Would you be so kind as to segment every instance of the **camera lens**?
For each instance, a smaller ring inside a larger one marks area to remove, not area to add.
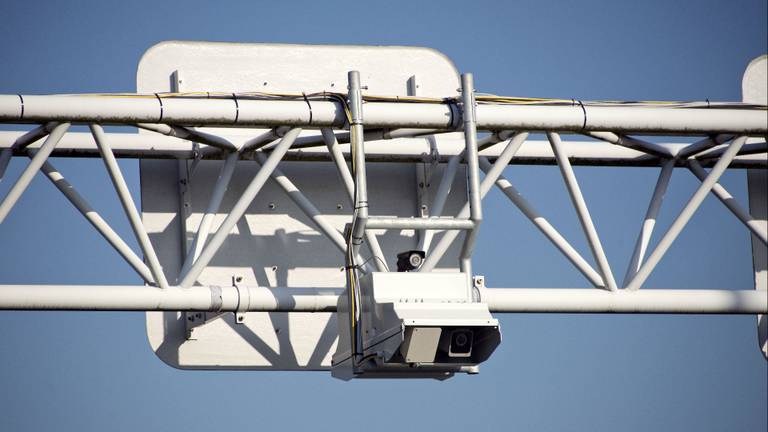
[[[410,264],[413,268],[417,268],[421,266],[423,260],[422,256],[417,253],[412,253],[409,258],[409,262]]]
[[[455,355],[456,354],[461,354],[465,355],[471,353],[472,347],[473,334],[471,330],[463,329],[458,330],[454,330],[451,336],[451,340],[450,353]]]

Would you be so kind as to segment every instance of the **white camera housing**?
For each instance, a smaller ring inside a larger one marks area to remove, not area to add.
[[[333,359],[332,376],[343,379],[381,377],[426,378],[446,379],[457,372],[478,373],[478,364],[488,358],[501,341],[498,321],[492,317],[486,304],[473,302],[472,287],[465,273],[373,272],[360,278],[360,288],[362,295],[361,328],[363,348],[359,350],[356,365],[352,360],[348,296],[340,296],[338,308],[339,340]]]

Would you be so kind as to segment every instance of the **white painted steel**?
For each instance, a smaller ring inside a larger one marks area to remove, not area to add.
[[[764,313],[768,308],[768,297],[752,290],[675,290],[647,289],[636,291],[623,290],[612,292],[603,290],[562,288],[558,289],[536,288],[489,288],[481,291],[481,300],[489,304],[489,309],[493,312],[571,313],[639,313],[700,314],[749,314]]]
[[[447,198],[451,191],[451,187],[453,183],[461,159],[461,155],[455,155],[450,158],[443,173],[432,203],[429,209],[431,217],[440,217],[443,212]],[[436,232],[433,230],[424,230],[420,236],[420,245],[419,249],[428,254],[433,239]]]
[[[693,215],[740,149],[746,141],[746,137],[740,137],[733,140],[729,148],[708,175],[664,235],[645,263],[640,268],[630,283],[626,285],[626,289],[633,290],[639,289]]]
[[[472,273],[471,258],[482,221],[482,198],[480,188],[480,182],[478,162],[478,152],[474,87],[473,77],[471,73],[462,74],[462,113],[465,147],[465,160],[467,164],[467,179],[469,191],[468,201],[469,209],[469,218],[473,223],[471,230],[466,234],[460,257],[460,270],[466,274],[470,283]]]
[[[345,253],[347,245],[343,235],[330,224],[325,217],[323,217],[318,209],[288,178],[279,168],[273,168],[271,175],[272,179],[283,189],[285,193],[312,221],[327,238],[338,248],[342,255]],[[260,153],[256,156],[263,168],[267,163],[267,157]]]
[[[49,95],[45,96],[24,95],[24,114],[20,115],[20,101],[18,95],[0,95],[0,121],[36,123],[53,121],[83,122],[108,124],[167,123],[195,126],[252,126],[343,127],[347,122],[341,103],[330,101],[313,101],[311,114],[307,103],[302,100],[267,100],[239,99],[236,106],[233,99],[182,98],[146,96],[142,97]],[[622,133],[682,134],[730,134],[764,135],[768,133],[764,110],[754,109],[691,108],[599,106],[544,106],[497,104],[479,104],[476,109],[478,130],[524,130],[541,131],[552,130],[578,132],[607,131]],[[454,107],[449,104],[427,103],[369,102],[365,105],[367,127],[384,128],[455,129],[459,120]]]
[[[528,133],[524,132],[515,135],[506,146],[504,150],[495,163],[490,171],[486,171],[486,175],[479,187],[479,199],[483,199],[493,186],[496,179],[500,176],[504,169],[514,157],[516,153],[528,137]],[[455,239],[459,235],[459,231],[446,231],[430,253],[426,258],[419,271],[426,272],[433,270],[438,264]],[[466,203],[461,209],[456,216],[457,219],[467,219],[470,215],[469,203]],[[479,163],[482,158],[478,158],[478,165]]]
[[[602,278],[591,266],[549,222],[549,221],[538,213],[535,209],[524,197],[503,175],[500,174],[495,184],[513,203],[542,233],[546,238],[550,240],[581,273],[597,288],[606,288]],[[487,173],[493,168],[488,158],[480,157],[480,168]]]
[[[321,132],[329,153],[337,169],[340,178],[346,190],[350,205],[354,206],[354,181],[347,165],[336,136],[331,129],[323,128]],[[389,271],[386,261],[377,238],[373,232],[365,231],[365,241],[368,246],[370,251],[374,258],[374,264],[379,272],[384,272]]]
[[[237,146],[229,141],[221,137],[192,129],[176,126],[171,126],[164,124],[154,124],[140,123],[136,125],[143,129],[159,133],[164,135],[199,143],[217,147],[223,150],[230,151],[237,150]]]
[[[594,258],[608,289],[614,291],[618,289],[612,272],[587,206],[582,194],[573,170],[567,155],[564,151],[561,144],[559,134],[552,132],[546,132],[548,137],[573,204],[575,208]]]
[[[484,288],[480,292],[482,302],[487,303],[490,311],[497,313],[590,313],[743,314],[768,313],[768,298],[761,292],[753,290],[675,290],[653,289],[611,292],[601,290],[564,288]],[[125,311],[236,311],[241,297],[235,286],[195,286],[187,288],[173,287],[163,289],[147,286],[122,286],[114,285],[92,286],[44,285],[0,285],[0,310],[102,310]],[[249,294],[248,311],[335,312],[339,296],[343,295],[343,288],[298,288],[245,286]]]
[[[761,241],[765,244],[768,244],[768,231],[761,225],[760,221],[754,219],[747,211],[742,208],[731,194],[718,183],[714,183],[711,191],[739,220],[743,222],[748,229]],[[707,173],[695,159],[688,161],[690,171],[702,182],[707,178]]]
[[[32,180],[43,164],[47,159],[58,142],[68,129],[70,125],[69,123],[61,123],[55,127],[17,180],[0,203],[0,223],[2,223],[6,217]]]
[[[301,131],[297,128],[288,132],[270,155],[268,159],[248,186],[243,192],[236,204],[219,227],[216,233],[187,272],[180,277],[180,285],[186,287],[193,285],[200,274],[210,262],[229,234],[232,229],[244,214],[250,204],[261,189],[287,150]]]
[[[635,275],[640,268],[644,259],[648,245],[650,241],[656,221],[659,212],[667,189],[676,160],[670,159],[663,163],[663,164],[646,213],[631,258],[621,287],[625,287]]]
[[[152,284],[155,280],[150,270],[141,259],[135,253],[110,226],[90,205],[52,164],[46,161],[41,167],[41,171],[62,193],[70,202],[86,219],[144,280],[147,284]]]
[[[722,134],[712,137],[711,136],[698,141],[683,148],[675,155],[678,159],[683,160],[716,146],[724,143],[734,138],[735,137],[731,135]]]
[[[196,155],[191,142],[155,134],[107,133],[115,156],[121,158],[186,159],[194,159]],[[563,147],[570,156],[572,165],[612,166],[658,166],[658,158],[628,148],[600,142],[578,141],[562,141]],[[411,141],[394,139],[386,141],[369,141],[366,146],[366,159],[371,162],[422,162],[424,149]],[[52,157],[100,157],[89,133],[68,132],[52,152]],[[510,164],[555,165],[555,158],[547,141],[529,140],[520,149]],[[463,143],[453,137],[438,137],[439,162],[448,162],[450,158],[463,152]],[[332,160],[326,149],[311,149],[295,150],[291,148],[283,160],[322,161]],[[762,155],[746,155],[735,158],[730,168],[768,168],[768,160]],[[11,148],[15,140],[24,134],[19,132],[0,131],[0,149]],[[483,150],[479,153],[494,160],[504,149],[496,146]],[[684,148],[688,144],[665,143],[659,145],[667,148],[674,153]],[[210,154],[205,154],[204,158],[219,159],[225,156],[217,148]],[[703,167],[712,167],[717,160],[707,159],[700,161]],[[235,139],[228,130],[222,130],[222,135],[231,140]],[[342,154],[349,158],[349,146],[341,146]],[[40,142],[29,144],[29,148],[40,148]],[[676,166],[683,166],[684,162],[678,162]],[[245,160],[251,155],[242,155]],[[24,156],[17,151],[16,156]]]
[[[668,148],[658,144],[649,142],[626,136],[621,136],[611,132],[589,132],[587,135],[610,143],[637,150],[657,156],[667,158],[673,157],[672,153]]]
[[[148,263],[154,279],[161,288],[167,288],[168,284],[154,248],[148,236],[145,228],[127,185],[118,164],[104,135],[103,130],[100,125],[90,125],[90,129],[102,155],[102,159],[116,191],[119,199],[137,240]]]
[[[198,228],[192,244],[189,251],[186,256],[180,274],[186,274],[194,261],[198,259],[206,243],[212,227],[215,216],[227,191],[239,157],[238,152],[229,152],[223,165],[215,184],[213,193],[211,197],[207,208]]]
[[[474,221],[466,219],[440,218],[435,217],[423,218],[397,218],[375,217],[370,217],[366,225],[366,229],[437,229],[460,230],[471,230],[475,229],[476,225]]]
[[[234,286],[195,286],[184,288],[175,286],[165,289],[148,286],[130,286],[108,285],[101,286],[57,285],[0,285],[0,310],[103,310],[126,311],[236,311],[240,304],[240,291]],[[324,288],[246,287],[239,287],[248,291],[249,300],[248,311],[334,312],[342,289]]]

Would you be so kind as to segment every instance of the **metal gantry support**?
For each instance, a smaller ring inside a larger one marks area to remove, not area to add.
[[[710,191],[764,244],[768,244],[768,231],[717,182],[730,163],[765,169],[765,142],[745,144],[748,136],[768,136],[764,109],[688,108],[581,105],[537,105],[478,103],[471,74],[462,74],[460,100],[403,103],[391,98],[364,98],[358,72],[350,71],[346,104],[332,98],[316,101],[237,99],[237,112],[229,99],[168,98],[165,104],[157,98],[24,96],[24,107],[17,106],[18,98],[0,95],[0,121],[44,123],[23,134],[0,133],[0,140],[11,136],[13,143],[0,148],[0,181],[12,156],[28,155],[31,161],[0,203],[1,223],[40,170],[150,286],[144,287],[52,287],[0,286],[0,309],[165,310],[200,311],[335,311],[340,289],[193,286],[270,177],[343,253],[349,247],[362,271],[389,271],[374,229],[414,229],[423,231],[423,239],[445,229],[436,244],[422,240],[428,256],[420,271],[433,271],[461,232],[466,232],[459,258],[461,270],[472,276],[471,258],[482,220],[482,199],[495,184],[597,289],[481,289],[481,299],[494,312],[768,313],[768,299],[760,292],[724,290],[639,290]],[[157,156],[183,158],[225,159],[176,284],[169,284],[115,157]],[[570,160],[599,163],[603,161],[661,167],[622,285],[619,290]],[[428,217],[379,217],[369,215],[366,161],[416,161],[422,153],[388,154],[377,141],[452,132],[463,129],[463,145],[434,159],[446,163]],[[101,156],[147,263],[143,262],[48,160],[73,122],[89,123],[96,149],[75,132],[62,154]],[[504,168],[527,157],[527,163],[557,163],[595,261],[597,272],[503,175]],[[289,155],[295,160],[320,159],[333,161],[354,210],[349,240],[332,225],[277,165]],[[646,259],[655,224],[674,168],[687,167],[702,183]],[[213,236],[213,221],[220,208],[239,160],[254,160],[261,167]],[[467,203],[455,217],[441,217],[462,160],[467,168]],[[151,143],[140,148],[133,144],[134,137],[106,135],[98,123],[131,124],[164,136],[143,136]],[[194,127],[266,126],[266,131],[243,141],[198,130]],[[648,132],[706,136],[691,145],[658,144],[629,136]],[[560,132],[583,134],[602,141],[586,152],[560,140]],[[551,155],[540,147],[526,147],[528,132],[546,132]],[[320,135],[298,137],[304,127],[320,129]],[[364,262],[359,250],[364,242],[373,258]],[[351,155],[352,173],[345,160],[345,152]],[[479,140],[477,130],[492,132]],[[506,140],[503,150],[491,148]],[[333,132],[348,127],[350,132]]]

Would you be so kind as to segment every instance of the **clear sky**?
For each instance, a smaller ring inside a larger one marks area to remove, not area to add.
[[[0,312],[0,430],[323,430],[353,428],[369,430],[706,431],[766,431],[767,363],[758,350],[754,316],[501,315],[504,342],[476,376],[459,376],[447,381],[337,381],[327,373],[206,372],[175,370],[158,360],[147,345],[143,313]],[[0,2],[0,93],[135,92],[135,70],[142,53],[156,42],[173,39],[216,41],[430,46],[448,55],[462,72],[474,72],[477,90],[507,95],[588,99],[683,100],[741,100],[741,76],[750,59],[767,52],[766,1],[458,2],[157,2]],[[0,229],[0,283],[84,283],[137,284],[141,282],[47,181],[39,176]],[[655,287],[752,289],[751,254],[747,230],[711,196],[645,285]],[[501,194],[494,190],[485,202],[486,216],[475,261],[476,272],[486,275],[489,287],[586,287],[585,282]],[[624,273],[658,169],[576,168],[615,273]],[[556,168],[512,166],[505,173],[585,255],[589,253]],[[133,238],[99,161],[56,160],[56,164],[127,240]],[[674,176],[658,225],[664,231],[697,184],[690,172],[679,170]],[[746,203],[745,173],[731,170],[721,182],[741,203]],[[138,164],[134,161],[120,162],[138,200]],[[3,197],[24,165],[14,159],[0,188]]]

